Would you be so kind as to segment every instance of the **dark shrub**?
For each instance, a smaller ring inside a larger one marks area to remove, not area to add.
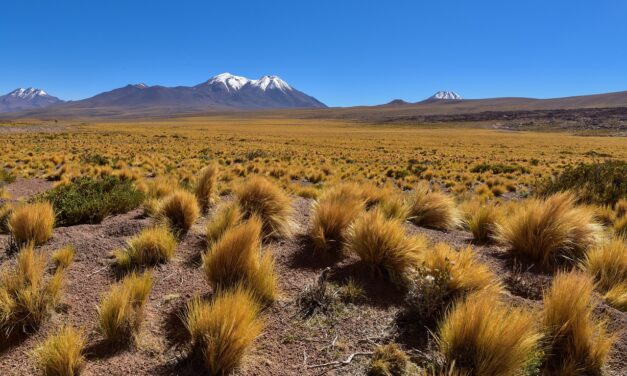
[[[69,184],[59,186],[35,198],[49,201],[53,206],[57,215],[57,225],[71,225],[87,223],[99,223],[108,215],[125,213],[136,208],[143,202],[144,196],[134,185],[131,181],[112,176],[108,176],[96,179],[89,177],[83,177],[75,179]]]
[[[540,182],[537,188],[537,195],[542,196],[547,196],[562,191],[570,190],[576,192],[580,201],[587,203],[594,203],[604,205],[614,205],[619,199],[627,197],[627,162],[616,160],[609,160],[601,163],[587,164],[580,164],[576,166],[569,166],[556,177]]]
[[[16,180],[16,176],[9,171],[6,170],[2,168],[0,168],[0,186],[1,186],[5,183],[11,183],[15,181]]]

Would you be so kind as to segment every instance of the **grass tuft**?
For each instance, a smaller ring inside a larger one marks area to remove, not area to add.
[[[461,222],[459,214],[453,199],[443,193],[429,191],[428,184],[419,184],[415,189],[410,205],[410,220],[417,225],[442,230],[447,230],[455,228],[459,226]]]
[[[195,188],[195,194],[202,210],[205,211],[216,203],[217,197],[217,187],[218,169],[218,165],[214,163],[202,169],[199,174],[199,178]]]
[[[604,292],[609,290],[616,285],[627,281],[627,245],[624,239],[616,238],[593,249],[587,253],[586,258],[582,264],[582,269],[588,272],[595,280],[599,289]]]
[[[196,197],[192,194],[184,190],[177,190],[165,198],[159,207],[157,217],[161,221],[166,223],[177,236],[187,232],[198,218],[200,214],[200,209]]]
[[[271,254],[267,251],[261,255],[261,232],[262,226],[261,221],[258,217],[254,216],[245,223],[227,230],[223,235],[209,250],[203,257],[203,269],[207,280],[218,290],[231,289],[243,285],[252,290],[260,300],[273,301],[277,296],[276,278],[274,272],[274,262]]]
[[[560,375],[581,374],[599,374],[605,362],[615,338],[607,332],[606,323],[593,320],[593,310],[592,295],[594,283],[591,277],[579,272],[557,274],[550,289],[545,294],[544,299],[543,324],[545,329],[548,348],[546,352],[545,367],[548,372]]]
[[[139,275],[133,273],[127,276],[120,282],[112,286],[110,290],[102,299],[98,310],[99,316],[99,331],[109,342],[118,343],[129,343],[135,340],[139,332],[144,316],[144,309],[153,284],[152,274],[146,273]]]
[[[408,367],[409,358],[396,343],[386,345],[378,346],[375,350],[372,358],[368,367],[367,376],[401,376],[406,375]]]
[[[241,223],[242,219],[242,214],[238,204],[234,202],[230,204],[219,206],[212,218],[208,223],[206,229],[206,235],[207,245],[210,247],[221,238],[224,233],[229,229]]]
[[[158,264],[167,262],[172,259],[175,253],[177,242],[174,236],[167,227],[160,226],[145,229],[139,234],[129,241],[127,248],[113,251],[116,266],[123,269],[129,269],[144,266],[153,266]]]
[[[75,254],[75,248],[71,245],[66,245],[66,246],[57,250],[52,254],[51,258],[57,269],[66,269],[73,262]]]
[[[293,229],[293,224],[290,219],[292,211],[290,198],[278,187],[265,178],[259,176],[255,176],[247,181],[241,186],[236,191],[237,200],[245,218],[247,219],[254,215],[258,216],[262,222],[262,232],[265,237],[274,237],[291,236]]]
[[[524,203],[514,215],[507,217],[497,228],[498,238],[508,249],[510,253],[519,258],[540,264],[544,266],[554,265],[561,261],[573,263],[581,260],[588,249],[597,245],[601,238],[602,232],[602,227],[594,221],[594,214],[588,208],[575,206],[575,197],[567,193],[559,193],[544,200],[532,199]]]
[[[18,244],[23,245],[32,241],[36,246],[44,243],[51,237],[55,221],[55,213],[50,203],[42,202],[40,203],[25,204],[14,209],[8,221],[8,226],[11,232]]]
[[[499,302],[493,294],[477,293],[457,302],[452,309],[448,312],[440,325],[436,341],[440,350],[445,358],[447,365],[454,365],[456,369],[469,375],[481,376],[486,375],[515,375],[520,374],[532,358],[536,351],[538,343],[541,337],[534,327],[534,320],[532,316],[521,309],[512,309]]]
[[[82,332],[69,326],[64,326],[54,334],[46,339],[35,351],[35,356],[38,367],[44,376],[75,376],[79,375],[84,365],[85,359],[83,355],[83,350],[86,343],[86,338]]]
[[[220,375],[227,374],[236,368],[262,330],[263,324],[259,318],[260,307],[253,294],[241,286],[231,291],[225,291],[218,294],[210,304],[195,297],[189,303],[183,320],[191,339],[192,352],[202,358],[207,369],[211,375]]]
[[[375,272],[385,275],[396,283],[403,284],[412,268],[416,266],[422,253],[426,251],[426,238],[417,236],[408,237],[401,223],[397,220],[388,220],[379,210],[372,210],[357,218],[350,227],[347,234],[346,245],[347,250],[354,253]]]

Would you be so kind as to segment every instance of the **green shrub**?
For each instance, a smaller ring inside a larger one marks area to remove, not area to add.
[[[610,160],[601,163],[587,164],[580,164],[577,166],[569,166],[556,177],[542,181],[537,187],[537,194],[540,196],[547,196],[558,192],[571,190],[577,193],[579,201],[587,203],[594,203],[602,205],[613,205],[621,199],[627,197],[627,165],[626,161]]]
[[[529,173],[528,169],[522,166],[516,165],[493,164],[485,163],[485,162],[477,165],[472,168],[469,172],[477,173],[481,173],[489,171],[495,174],[503,174],[514,173],[518,171],[522,173]]]
[[[4,169],[5,168],[0,168],[0,186],[2,186],[4,182],[5,183],[10,183],[15,182],[16,178],[15,174],[11,173],[11,172]]]
[[[57,215],[57,224],[62,225],[71,225],[87,223],[99,223],[106,217],[110,215],[125,213],[138,207],[143,202],[144,196],[134,185],[131,181],[112,176],[107,176],[97,179],[89,177],[83,177],[75,179],[69,184],[61,185],[43,194],[35,199],[51,201]]]

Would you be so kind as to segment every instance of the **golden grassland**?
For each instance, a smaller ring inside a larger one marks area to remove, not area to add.
[[[220,192],[231,191],[231,182],[252,174],[264,174],[278,179],[283,187],[296,194],[313,197],[324,183],[351,180],[360,181],[367,180],[379,185],[384,184],[410,190],[421,179],[439,182],[458,195],[472,190],[489,197],[511,191],[527,192],[527,187],[538,179],[559,171],[567,165],[601,160],[609,156],[623,160],[627,158],[627,139],[611,137],[583,137],[562,133],[511,132],[491,129],[445,128],[421,128],[417,126],[380,125],[335,121],[291,119],[261,119],[222,117],[202,117],[164,120],[68,125],[59,133],[6,133],[0,135],[5,150],[0,156],[1,165],[22,176],[45,176],[52,180],[66,180],[79,175],[116,173],[140,177],[167,177],[192,186],[195,173],[210,161],[216,160],[221,164]],[[473,172],[480,163],[505,165],[506,169],[495,174],[491,171]]]

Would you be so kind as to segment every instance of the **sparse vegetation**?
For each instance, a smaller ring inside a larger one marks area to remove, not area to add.
[[[8,226],[17,243],[23,245],[31,242],[37,246],[44,243],[52,236],[52,232],[55,221],[55,213],[52,207],[49,203],[42,202],[22,205],[15,208],[12,213],[8,221]]]
[[[368,374],[370,376],[402,376],[406,375],[408,366],[409,358],[398,345],[393,343],[393,344],[378,346],[375,351],[369,365]]]
[[[220,292],[210,303],[196,298],[192,299],[188,304],[184,319],[185,325],[190,336],[192,351],[204,361],[204,365],[211,375],[218,375],[227,374],[238,366],[263,328],[263,322],[259,319],[260,307],[253,294],[243,288],[239,287],[233,290]]]
[[[74,247],[71,245],[67,245],[55,251],[54,251],[51,257],[56,269],[64,269],[70,266],[74,259],[75,251]]]

